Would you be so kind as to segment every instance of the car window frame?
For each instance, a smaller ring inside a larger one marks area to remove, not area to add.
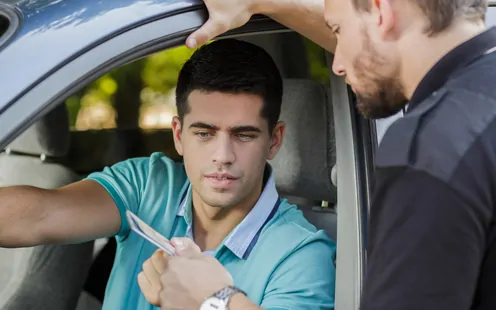
[[[62,65],[16,99],[0,115],[0,150],[5,148],[13,139],[71,94],[76,92],[93,80],[114,68],[161,50],[183,45],[187,36],[193,31],[205,23],[208,18],[208,13],[203,8],[191,11],[181,12],[131,28],[86,51],[77,57]],[[256,16],[245,26],[229,32],[220,37],[239,36],[245,34],[253,35],[261,31],[265,33],[287,31],[291,31],[270,19]]]
[[[370,159],[371,151],[370,136],[373,131],[370,123],[358,114],[351,92],[345,81],[344,77],[335,75],[332,71],[333,54],[326,53],[330,83],[330,95],[333,108],[335,143],[336,147],[337,187],[337,253],[336,262],[337,270],[336,283],[335,310],[358,310],[360,305],[360,299],[365,267],[365,241],[366,223],[370,201],[369,194],[370,190],[371,164]]]

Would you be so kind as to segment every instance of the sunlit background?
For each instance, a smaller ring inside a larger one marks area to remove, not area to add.
[[[163,51],[138,60],[113,70],[95,81],[76,94],[66,100],[66,104],[69,110],[71,129],[77,131],[119,128],[127,128],[158,129],[170,128],[173,116],[177,113],[175,105],[175,88],[179,71],[183,64],[195,51],[182,46]],[[328,73],[325,63],[323,50],[307,40],[306,45],[310,68],[310,73],[313,79],[324,82],[328,80]],[[116,112],[121,110],[121,116]]]

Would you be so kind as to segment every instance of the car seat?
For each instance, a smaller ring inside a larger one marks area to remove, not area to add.
[[[0,248],[0,309],[5,310],[71,310],[75,309],[92,260],[93,241],[80,244],[70,245],[47,245],[14,249]],[[57,188],[79,180],[79,176],[59,162],[68,153],[70,145],[70,134],[67,111],[64,105],[60,105],[53,110],[23,133],[6,148],[0,155],[0,186],[28,185],[44,188]]]
[[[328,88],[321,84],[310,80],[300,79],[284,79],[284,85],[283,100],[280,119],[286,123],[286,131],[284,141],[278,154],[270,163],[274,169],[276,185],[281,196],[286,197],[291,202],[296,204],[310,222],[319,229],[323,229],[328,236],[336,240],[337,236],[337,217],[334,206],[337,200],[337,192],[335,176],[335,145],[332,106],[330,102]],[[322,201],[328,202],[328,207],[322,207]]]

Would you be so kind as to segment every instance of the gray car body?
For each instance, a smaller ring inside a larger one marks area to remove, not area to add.
[[[127,30],[148,22],[181,12],[197,10],[203,6],[203,2],[199,0],[151,0],[147,1],[125,0],[90,0],[80,1],[58,0],[4,0],[0,3],[12,8],[18,18],[19,26],[15,34],[0,53],[0,61],[1,65],[0,76],[3,85],[0,98],[0,113],[4,110],[21,94],[26,91],[38,81],[71,59],[100,43]],[[36,60],[26,66],[26,59]]]

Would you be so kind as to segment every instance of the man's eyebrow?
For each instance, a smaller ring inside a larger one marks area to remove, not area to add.
[[[259,132],[263,131],[259,128],[255,126],[249,125],[244,125],[240,126],[236,126],[229,128],[229,132],[230,131],[234,133],[247,132]],[[219,127],[214,125],[201,122],[194,122],[188,127],[191,128],[205,129],[212,130],[220,130],[220,128]]]
[[[235,133],[246,132],[259,132],[263,131],[259,128],[254,126],[249,125],[246,125],[242,126],[238,126],[232,127],[231,126],[230,131]]]
[[[197,122],[193,123],[188,127],[191,128],[207,129],[212,130],[219,130],[219,127],[209,124],[201,122]]]

